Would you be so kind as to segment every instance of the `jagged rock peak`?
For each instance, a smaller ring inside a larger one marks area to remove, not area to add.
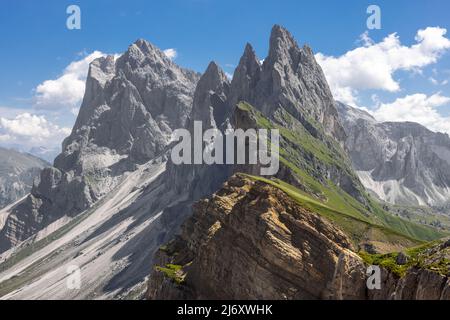
[[[201,82],[203,78],[203,81],[208,80],[213,82],[214,83],[221,83],[225,82],[228,83],[229,81],[223,70],[213,61],[211,61],[208,66],[205,72],[201,78],[200,80]]]
[[[315,59],[314,53],[311,47],[306,44],[305,44],[300,51],[300,60],[303,64],[312,66],[317,65],[317,63]]]
[[[254,98],[254,94],[255,88],[260,78],[261,70],[261,65],[259,61],[251,44],[247,43],[245,47],[244,52],[235,71],[231,84],[231,90],[232,94],[231,99],[231,104],[235,105],[241,100],[245,100],[249,102],[253,102]]]
[[[149,54],[153,52],[156,52],[160,54],[164,55],[164,52],[163,52],[157,47],[148,41],[144,39],[138,39],[131,45],[130,45],[128,50],[132,50],[132,48],[136,47],[144,53]]]
[[[250,43],[247,43],[245,47],[244,52],[242,56],[239,64],[242,65],[242,63],[255,63],[258,65],[260,65],[260,63],[258,59],[257,58],[255,51]]]
[[[103,72],[108,73],[114,72],[115,61],[115,57],[113,55],[109,55],[105,57],[100,57],[94,60],[90,65],[90,69],[94,68],[94,67],[98,68],[103,71]]]
[[[109,55],[105,57],[100,57],[96,59],[90,64],[88,73],[87,82],[86,86],[88,87],[92,84],[88,83],[93,80],[97,80],[101,87],[104,87],[107,81],[111,79],[115,74],[115,56]]]
[[[213,61],[211,61],[208,66],[205,72],[201,77],[198,83],[194,96],[194,107],[198,103],[202,96],[211,92],[217,92],[228,91],[229,81],[223,70]]]
[[[125,64],[130,64],[133,69],[149,63],[153,65],[157,65],[158,64],[173,67],[178,67],[166,55],[163,51],[156,46],[152,44],[146,40],[142,39],[138,39],[138,40],[128,47],[128,49],[118,60],[117,64],[119,67]]]
[[[236,69],[236,75],[243,74],[251,76],[255,76],[254,75],[260,72],[261,65],[251,44],[247,43],[243,54],[241,58],[238,66]]]
[[[283,27],[278,25],[274,25],[271,32],[269,48],[269,61],[273,61],[283,56],[289,55],[290,50],[294,48],[295,49],[299,50],[298,44],[289,31]]]
[[[198,82],[194,96],[192,113],[190,117],[193,120],[200,120],[213,126],[215,126],[215,121],[220,119],[213,119],[215,118],[213,110],[218,109],[226,109],[226,98],[229,92],[229,81],[223,70],[213,61],[208,64],[207,69]],[[220,117],[222,121],[223,116]]]

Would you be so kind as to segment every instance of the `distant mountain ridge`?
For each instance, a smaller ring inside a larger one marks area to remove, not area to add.
[[[410,205],[442,206],[450,202],[450,137],[446,134],[432,132],[420,124],[409,122],[379,122],[368,113],[362,110],[337,102],[337,108],[348,136],[346,144],[355,169],[364,185],[381,199],[393,204]]]
[[[292,221],[289,213],[309,211],[306,221],[320,216],[321,225],[339,226],[354,249],[382,253],[404,248],[443,237],[443,232],[390,215],[368,194],[352,168],[350,159],[343,148],[346,138],[328,83],[310,48],[306,45],[301,47],[284,27],[276,25],[272,29],[267,58],[261,63],[251,46],[247,44],[231,81],[214,61],[202,75],[178,66],[164,55],[162,51],[145,40],[137,40],[120,58],[108,57],[98,59],[91,63],[82,106],[71,134],[63,143],[63,149],[51,168],[44,169],[29,196],[0,212],[5,222],[0,232],[0,297],[7,299],[109,299],[141,296],[147,290],[147,278],[154,268],[154,254],[177,236],[181,226],[191,219],[196,202],[217,192],[239,172],[262,185],[278,191],[264,195],[259,187],[249,191],[246,184],[237,184],[246,190],[232,194],[233,201],[223,200],[224,207],[236,206],[237,218],[249,213],[271,214],[266,201],[275,193],[290,198],[283,203],[299,206],[298,210],[276,206],[275,222],[280,217]],[[258,177],[259,165],[175,165],[170,158],[173,130],[180,128],[192,130],[193,121],[202,121],[205,128],[216,128],[223,132],[229,129],[278,129],[280,134],[280,171],[269,179]],[[82,290],[68,290],[66,284],[67,268],[70,264],[78,266],[83,276]],[[275,241],[261,224],[250,223],[245,233],[258,239],[261,231]],[[309,233],[309,225],[301,231],[310,234],[312,243],[327,243],[326,248],[334,248],[335,244],[321,238],[320,233]],[[249,211],[240,211],[238,198],[248,191]],[[334,253],[319,274],[334,269],[338,262]],[[213,221],[213,225],[205,229],[212,233],[221,231],[222,221]],[[237,262],[246,246],[231,242],[237,256]],[[306,243],[301,247],[304,254],[321,255]],[[195,237],[205,237],[205,232],[189,233],[193,245],[200,244]],[[298,234],[289,232],[279,240],[288,242],[290,235],[296,243]],[[244,268],[238,276],[246,278],[249,270]],[[328,228],[333,240],[335,227]],[[189,250],[178,255],[190,255]]]
[[[43,159],[52,164],[57,155],[61,152],[61,151],[60,147],[56,147],[50,148],[42,146],[38,146],[40,147],[33,147],[28,150],[28,154],[29,153],[39,158]]]
[[[44,168],[50,166],[49,163],[30,154],[23,153],[10,149],[0,147],[0,209],[11,203],[12,203],[26,195],[31,190],[34,180],[39,177],[40,171]]]

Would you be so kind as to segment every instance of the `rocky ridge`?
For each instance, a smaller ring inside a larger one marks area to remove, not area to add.
[[[193,202],[214,192],[236,171],[258,174],[258,166],[176,166],[166,157],[174,142],[171,138],[174,129],[182,127],[191,130],[194,121],[201,120],[206,128],[215,128],[223,132],[230,128],[275,128],[280,130],[280,171],[271,182],[290,190],[306,202],[293,210],[295,221],[286,216],[294,225],[290,232],[298,231],[296,223],[307,229],[319,226],[334,237],[323,243],[321,234],[312,231],[310,242],[330,249],[326,257],[334,259],[341,247],[347,250],[365,247],[386,249],[386,245],[406,246],[441,236],[436,230],[420,227],[388,215],[367,195],[353,170],[342,146],[345,140],[345,133],[339,122],[331,93],[325,78],[310,49],[305,46],[300,48],[288,31],[279,26],[274,26],[270,40],[269,54],[262,65],[251,47],[247,45],[231,82],[213,61],[202,76],[177,66],[158,49],[144,40],[137,41],[119,58],[110,57],[98,59],[91,64],[83,105],[71,135],[64,141],[62,154],[55,159],[55,166],[41,173],[41,182],[34,187],[30,196],[6,211],[8,218],[0,236],[0,277],[0,296],[7,299],[22,298],[125,298],[135,296],[145,283],[154,254],[161,245],[171,239],[191,212]],[[76,292],[68,291],[65,285],[66,266],[73,263],[79,265],[87,280],[83,289]],[[318,257],[322,271],[308,267],[308,272],[315,272],[321,289],[321,278],[331,279],[329,262]],[[343,218],[342,229],[314,213],[315,209],[328,218]],[[159,269],[170,275],[178,275],[178,265],[167,266],[160,264]],[[296,243],[294,252],[314,255],[318,253]],[[281,198],[280,206],[291,204],[288,199]],[[264,197],[267,193],[264,188],[254,188]],[[299,291],[295,296],[302,297],[308,293]],[[305,282],[307,278],[299,277],[298,284]],[[290,235],[285,229],[283,241]],[[307,294],[315,296],[318,289]],[[362,239],[357,242],[353,233]],[[278,232],[278,224],[272,231]]]
[[[72,217],[89,208],[119,184],[127,173],[136,170],[136,166],[148,162],[164,153],[170,141],[172,130],[186,126],[187,118],[191,111],[194,90],[199,77],[197,73],[178,67],[161,50],[144,40],[138,40],[121,56],[116,59],[112,56],[97,59],[90,65],[85,94],[81,108],[71,134],[63,141],[62,153],[54,160],[54,166],[43,170],[40,175],[40,183],[34,185],[28,197],[10,209],[4,228],[0,232],[0,253],[26,239],[53,222],[65,216]]]
[[[305,150],[310,145],[295,145],[295,161],[304,165],[311,175],[325,183],[324,176],[362,202],[366,201],[362,193],[363,188],[351,169],[350,164],[341,147],[345,138],[345,132],[339,121],[333,98],[320,66],[316,62],[311,49],[306,46],[300,48],[290,33],[281,26],[275,25],[272,29],[269,44],[269,54],[262,65],[250,44],[246,45],[242,56],[230,82],[218,65],[212,61],[199,81],[195,92],[193,105],[188,127],[192,131],[192,122],[203,121],[204,129],[216,128],[224,135],[227,129],[257,129],[265,126],[259,120],[268,121],[273,124],[272,128],[283,128],[308,137],[315,144],[319,144],[337,159],[334,163],[326,162],[315,154],[315,150]],[[191,188],[195,200],[212,193],[234,172],[256,173],[259,166],[172,166],[169,160],[168,168],[169,176],[177,188]],[[285,163],[281,163],[281,169],[277,177],[299,185],[304,184]],[[282,137],[283,143],[288,143],[286,137]]]
[[[348,136],[346,143],[353,165],[365,187],[370,190],[382,200],[394,204],[405,205],[444,206],[450,200],[450,137],[446,134],[433,132],[417,123],[403,122],[386,122],[380,123],[365,111],[348,106],[338,102],[336,105]]]
[[[450,299],[450,284],[449,273],[450,241],[427,249],[426,256],[435,262],[447,261],[446,267],[441,268],[439,272],[431,268],[410,266],[401,277],[387,268],[381,267],[381,289],[369,290],[366,285],[368,264],[357,254],[351,238],[333,223],[317,214],[300,206],[284,192],[266,183],[254,180],[242,175],[235,175],[219,191],[210,198],[202,200],[195,205],[193,216],[186,221],[179,237],[159,250],[154,271],[150,278],[147,293],[149,299],[299,299]],[[427,262],[425,266],[433,263]]]
[[[39,177],[40,170],[51,165],[47,162],[29,154],[18,152],[14,150],[2,148],[0,146],[0,209],[17,200],[23,197],[31,190],[34,180]]]

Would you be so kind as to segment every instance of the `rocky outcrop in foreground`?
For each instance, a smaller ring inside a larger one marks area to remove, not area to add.
[[[368,264],[356,253],[351,239],[332,223],[315,213],[303,208],[278,188],[240,175],[234,175],[213,197],[198,202],[194,208],[194,214],[184,225],[181,235],[158,252],[155,267],[150,278],[147,295],[148,299],[450,299],[450,281],[444,269],[409,267],[399,276],[398,270],[381,268],[381,290],[368,290],[366,284],[367,278],[366,273]],[[446,262],[450,256],[450,241],[427,250],[428,256]],[[423,265],[433,266],[435,262],[424,260]]]

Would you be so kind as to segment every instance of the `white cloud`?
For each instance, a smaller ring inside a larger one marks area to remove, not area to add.
[[[27,112],[16,115],[14,118],[0,117],[0,143],[8,145],[13,145],[15,144],[30,148],[36,146],[58,146],[64,138],[70,134],[71,130],[52,123],[43,116],[34,115]]]
[[[28,112],[28,113],[32,112],[31,109],[27,109],[13,108],[4,106],[0,106],[0,117],[13,118],[22,113]]]
[[[172,48],[168,48],[170,49],[167,49],[163,51],[166,56],[170,59],[172,60],[176,59],[176,58],[178,54],[176,50],[177,49]]]
[[[357,104],[357,95],[359,90],[376,89],[395,92],[400,90],[400,83],[393,78],[396,71],[403,70],[420,73],[423,67],[437,62],[438,58],[447,50],[450,49],[450,40],[445,37],[447,30],[439,27],[429,27],[418,31],[415,38],[416,44],[409,46],[402,45],[396,33],[391,34],[378,43],[373,42],[365,32],[361,37],[362,46],[352,50],[339,57],[327,56],[320,53],[316,54],[316,59],[322,67],[336,99],[351,104]]]
[[[89,54],[83,51],[76,55],[83,56],[80,60],[71,62],[63,71],[58,78],[44,81],[36,87],[34,96],[31,100],[32,107],[28,109],[24,109],[5,107],[0,107],[0,145],[19,147],[24,150],[38,146],[44,146],[50,148],[59,147],[63,139],[70,134],[71,129],[56,123],[62,121],[70,122],[78,113],[85,90],[85,83],[90,63],[97,58],[107,55],[99,51],[95,51]],[[119,56],[115,54],[115,59]]]
[[[444,106],[450,103],[450,98],[442,95],[438,93],[430,96],[419,94],[408,95],[397,99],[392,103],[380,104],[376,110],[372,112],[376,119],[380,121],[398,121],[402,122],[407,121],[420,123],[421,124],[433,131],[450,133],[450,117],[445,117],[439,114],[437,108]]]
[[[52,110],[69,111],[75,108],[78,108],[81,103],[85,89],[85,82],[90,64],[93,60],[103,56],[105,56],[105,54],[99,51],[95,51],[88,55],[81,60],[75,61],[69,64],[65,69],[59,78],[52,80],[47,80],[38,85],[36,89],[34,108],[42,110]]]
[[[447,79],[440,81],[433,77],[429,77],[428,79],[433,85],[440,86],[438,85],[443,86],[444,86],[448,84],[448,79]]]
[[[431,77],[430,76],[429,81],[434,85],[439,85],[439,83],[435,78]]]

